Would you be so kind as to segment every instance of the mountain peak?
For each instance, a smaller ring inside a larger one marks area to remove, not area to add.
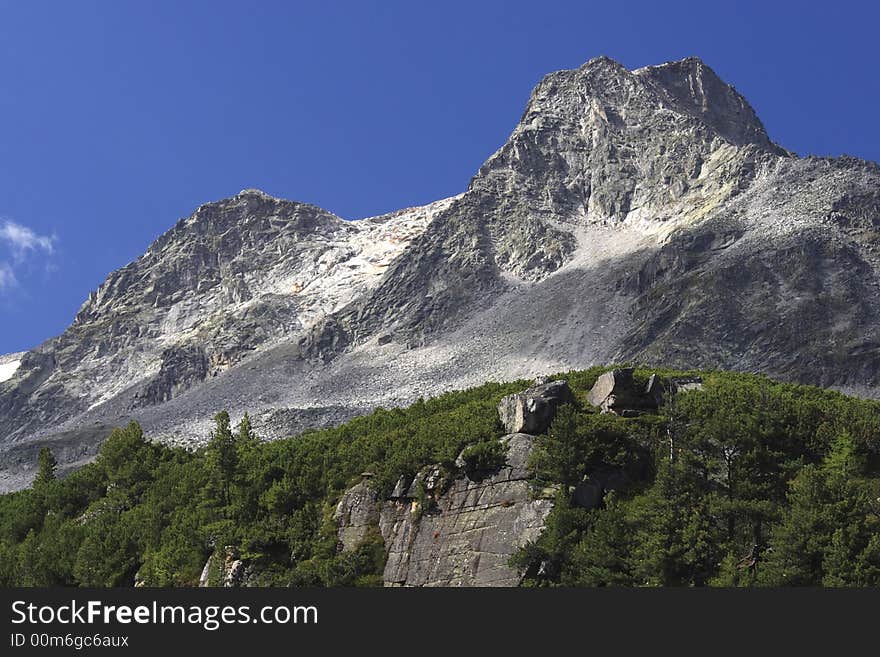
[[[712,68],[699,58],[693,56],[684,59],[636,69],[633,73],[654,87],[668,104],[677,110],[699,119],[727,140],[736,145],[752,144],[781,155],[788,153],[771,141],[762,123],[748,101],[732,86],[723,81]]]
[[[680,116],[695,119],[719,137],[737,146],[751,145],[777,155],[791,155],[788,151],[773,143],[753,108],[737,90],[720,78],[712,68],[701,59],[694,56],[657,65],[630,70],[612,58],[602,55],[589,60],[576,69],[562,70],[547,75],[535,89],[524,114],[523,121],[528,125],[542,115],[552,120],[563,119],[577,121],[592,109],[601,108],[600,114],[617,117],[611,121],[620,127],[632,123],[631,127],[640,128],[649,114],[671,110]]]
[[[619,69],[623,71],[627,71],[626,67],[621,63],[606,55],[599,55],[599,56],[592,58],[583,64],[579,69],[580,70],[603,68]]]
[[[278,200],[277,198],[272,196],[264,191],[257,188],[247,188],[240,191],[236,196],[241,197],[253,196],[261,198],[274,200]]]

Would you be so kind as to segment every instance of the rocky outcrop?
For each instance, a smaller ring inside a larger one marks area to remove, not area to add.
[[[376,489],[369,484],[370,473],[363,473],[363,480],[341,495],[333,516],[342,550],[353,551],[377,528],[384,542],[387,554],[383,577],[386,586],[516,586],[521,577],[507,562],[522,545],[537,538],[552,507],[553,490],[546,497],[533,491],[528,464],[536,436],[518,432],[503,436],[496,442],[486,441],[464,448],[451,472],[438,464],[426,465],[413,477],[400,476],[388,497],[380,503]],[[508,396],[499,406],[499,418],[514,418],[517,423],[542,432],[550,425],[559,406],[574,400],[566,381],[537,380],[535,385],[521,393]],[[490,448],[468,458],[469,447]],[[614,486],[611,475],[606,478]]]
[[[588,397],[588,401],[591,405],[599,407],[604,412],[620,412],[624,409],[633,408],[638,405],[638,394],[635,389],[632,367],[612,370],[601,374],[590,391]]]
[[[550,500],[532,498],[526,464],[535,438],[524,434],[513,434],[502,438],[507,447],[506,464],[494,474],[476,481],[463,476],[454,479],[443,488],[434,470],[426,471],[421,479],[426,498],[421,503],[415,499],[413,486],[408,495],[387,501],[381,510],[380,529],[389,552],[383,579],[388,586],[517,586],[521,580],[519,574],[508,565],[508,560],[518,548],[539,535],[552,505]]]
[[[337,536],[344,550],[355,550],[364,539],[371,528],[377,526],[379,511],[379,497],[377,491],[365,480],[346,490],[337,505],[333,518],[337,525]]]
[[[645,387],[644,394],[645,397],[651,405],[658,408],[664,403],[666,392],[666,387],[660,377],[656,374],[651,374]]]
[[[608,371],[599,376],[588,395],[588,402],[592,405],[600,408],[602,413],[613,413],[625,416],[659,408],[669,396],[689,391],[702,389],[702,378],[698,376],[672,378],[665,382],[656,374],[651,374],[643,389],[637,386],[633,377],[634,368],[623,368]]]
[[[543,433],[548,429],[557,409],[560,405],[573,402],[574,398],[566,381],[561,380],[541,384],[537,384],[522,392],[505,396],[499,404],[498,411],[500,419],[507,433],[525,433],[534,435]]]

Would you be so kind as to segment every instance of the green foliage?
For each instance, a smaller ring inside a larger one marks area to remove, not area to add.
[[[62,480],[0,497],[0,586],[75,585],[104,586],[131,585],[136,577],[149,586],[191,586],[197,584],[207,558],[220,547],[233,546],[257,573],[255,583],[263,585],[326,585],[367,586],[380,584],[385,555],[379,534],[370,537],[353,553],[339,553],[331,515],[337,498],[364,470],[376,473],[373,482],[388,494],[400,475],[412,476],[426,464],[443,463],[450,472],[459,453],[468,443],[494,444],[502,433],[494,410],[502,396],[527,386],[526,381],[490,385],[420,401],[406,409],[380,409],[333,429],[309,432],[293,438],[267,443],[260,441],[247,415],[233,428],[228,412],[218,412],[207,446],[193,453],[149,444],[137,423],[113,431],[103,444],[95,461]]]
[[[560,484],[560,496],[540,538],[524,547],[510,562],[525,575],[525,585],[605,586],[609,585],[688,586],[796,585],[863,586],[880,584],[880,504],[877,456],[880,451],[880,405],[813,387],[777,383],[763,377],[731,373],[703,373],[704,390],[676,395],[658,414],[625,418],[600,415],[573,407],[561,410],[547,435],[539,438],[531,459],[539,488]],[[601,508],[577,514],[570,493],[586,474],[611,471],[626,474],[631,485],[604,496]],[[602,371],[595,369],[565,376],[571,381],[591,385]],[[662,376],[685,374],[659,371]],[[648,372],[636,370],[636,379]],[[583,388],[575,393],[583,401]]]
[[[55,479],[55,474],[57,462],[50,448],[44,447],[39,451],[38,458],[38,471],[34,483],[34,488],[43,488],[51,484]]]
[[[651,467],[651,455],[650,446],[658,431],[659,425],[655,416],[642,416],[632,419],[625,419],[613,414],[601,414],[579,411],[572,405],[566,405],[560,408],[547,435],[540,437],[530,460],[539,481],[560,483],[566,486],[573,486],[580,482],[586,473],[600,466],[620,468],[633,476],[641,476],[644,470]]]
[[[207,451],[208,463],[218,487],[222,492],[224,501],[228,504],[230,500],[230,490],[234,480],[238,466],[238,450],[235,436],[230,427],[230,417],[226,411],[221,411],[214,416],[215,428],[212,432]],[[246,428],[249,424],[249,420],[242,420],[243,424],[247,421]]]
[[[462,452],[461,457],[464,463],[464,470],[470,474],[478,474],[491,472],[497,470],[505,464],[506,450],[504,444],[497,440],[490,440],[474,444],[467,447]]]
[[[763,377],[729,373],[703,373],[704,390],[681,394],[659,411],[628,418],[600,414],[586,403],[587,392],[606,367],[564,374],[574,392],[575,404],[561,408],[547,435],[537,437],[531,460],[537,491],[558,490],[544,533],[511,559],[529,586],[779,585],[880,586],[880,405],[817,388],[777,383]],[[411,477],[426,465],[438,463],[450,474],[461,451],[467,472],[487,472],[503,464],[504,452],[496,409],[501,396],[527,387],[527,381],[487,385],[418,402],[406,409],[380,409],[335,428],[273,442],[261,442],[246,414],[234,428],[227,412],[218,413],[206,447],[193,452],[151,444],[136,423],[111,432],[94,462],[59,480],[51,452],[41,451],[34,488],[0,496],[0,586],[127,586],[137,579],[152,587],[196,585],[208,557],[230,546],[251,566],[255,585],[380,586],[386,548],[378,532],[372,532],[355,551],[340,552],[331,513],[342,492],[368,470],[380,495],[388,494],[401,474]],[[574,490],[586,477],[593,483],[610,474],[623,484],[604,494],[598,508],[586,510],[575,505]],[[686,373],[638,369],[634,378],[643,382],[652,371],[670,377]],[[421,507],[430,511],[431,498],[422,489]]]

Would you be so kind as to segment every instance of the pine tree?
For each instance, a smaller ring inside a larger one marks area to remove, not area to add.
[[[713,520],[704,494],[703,483],[692,463],[683,459],[674,463],[661,458],[654,485],[633,502],[631,522],[635,525],[632,572],[637,582],[651,586],[706,585],[714,573],[722,557],[721,546],[723,539],[720,529]]]
[[[767,575],[762,581],[770,585],[859,586],[875,584],[880,576],[880,560],[872,541],[878,532],[878,518],[871,513],[870,498],[866,486],[858,477],[866,466],[867,461],[859,446],[848,431],[843,431],[833,439],[830,451],[820,466],[806,466],[792,481],[789,497],[789,505],[782,520],[774,530]]]
[[[249,446],[258,442],[259,440],[256,434],[254,433],[251,421],[247,412],[246,411],[237,427],[237,438],[239,444]]]
[[[230,489],[235,476],[238,464],[238,456],[235,436],[234,436],[230,427],[230,416],[225,410],[214,415],[215,428],[212,432],[208,448],[211,465],[218,480],[223,493],[224,501],[228,505],[230,501]]]
[[[803,468],[791,483],[788,499],[789,505],[780,523],[774,527],[765,567],[759,575],[760,582],[770,585],[820,585],[822,578],[822,565],[824,554],[830,539],[829,533],[828,493],[825,477],[820,468],[811,465]]]
[[[545,440],[542,441],[543,450],[539,460],[539,472],[554,481],[560,482],[564,488],[578,484],[583,474],[584,466],[584,457],[578,434],[578,416],[575,408],[570,405],[564,405],[559,409]]]
[[[47,447],[43,447],[38,454],[38,471],[34,483],[34,488],[40,488],[45,486],[55,480],[56,476],[57,461],[51,449]]]
[[[824,462],[824,467],[829,476],[836,479],[848,479],[861,475],[867,466],[867,455],[862,445],[857,443],[850,432],[844,429],[832,440],[831,449]]]
[[[624,513],[613,502],[609,502],[606,509],[592,511],[593,524],[573,552],[571,565],[562,584],[573,586],[629,586],[635,583],[630,569],[629,556],[632,550],[632,529],[627,522]]]

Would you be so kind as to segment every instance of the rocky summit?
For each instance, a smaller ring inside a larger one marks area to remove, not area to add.
[[[315,206],[273,198],[253,189],[201,207],[158,239],[139,259],[109,276],[88,298],[67,331],[28,352],[5,359],[0,384],[0,490],[27,486],[39,447],[50,444],[63,466],[88,461],[109,427],[136,418],[153,439],[181,445],[206,441],[211,414],[226,407],[234,417],[250,410],[258,431],[269,439],[337,422],[380,405],[391,406],[492,379],[524,378],[607,362],[641,361],[674,367],[749,371],[874,396],[880,360],[880,166],[852,158],[799,157],[773,142],[747,100],[696,57],[632,71],[603,56],[578,68],[549,74],[537,85],[509,139],[478,171],[463,194],[425,206],[358,221],[345,221]]]

